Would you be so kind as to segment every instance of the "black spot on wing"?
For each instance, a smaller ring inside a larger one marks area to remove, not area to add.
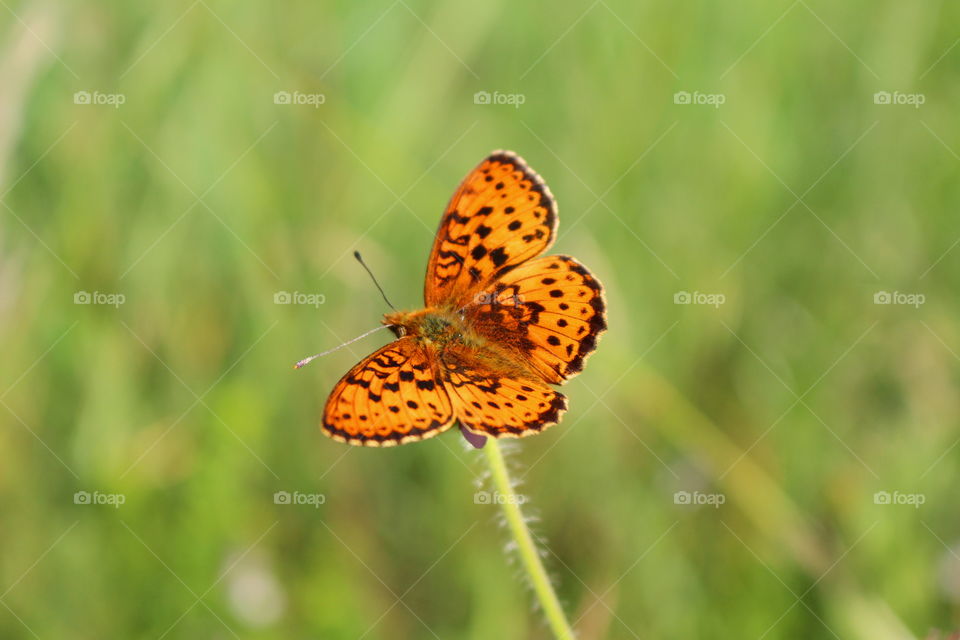
[[[499,247],[488,253],[491,259],[496,267],[501,267],[509,258],[509,256],[503,248],[504,247]]]

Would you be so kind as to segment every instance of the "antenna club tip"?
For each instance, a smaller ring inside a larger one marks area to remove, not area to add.
[[[360,251],[356,250],[353,253],[354,257],[359,260],[361,259]]]

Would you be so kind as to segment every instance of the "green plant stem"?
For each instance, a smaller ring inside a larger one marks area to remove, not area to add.
[[[574,633],[566,617],[543,565],[535,543],[521,511],[519,501],[511,499],[514,494],[514,490],[502,452],[496,439],[489,437],[483,449],[489,462],[494,487],[503,496],[502,505],[511,533],[517,545],[518,552],[540,605],[556,638],[563,640],[574,640]]]

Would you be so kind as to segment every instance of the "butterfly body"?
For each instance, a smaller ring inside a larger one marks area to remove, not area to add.
[[[564,396],[550,387],[579,373],[606,326],[602,286],[582,264],[567,256],[541,256],[554,240],[558,219],[554,198],[540,177],[514,153],[497,150],[468,175],[454,195],[442,219],[428,263],[423,309],[385,314],[384,321],[398,338],[361,361],[337,383],[327,402],[321,429],[331,438],[354,445],[390,446],[432,437],[458,422],[468,431],[493,437],[520,437],[536,433],[558,422],[567,404]]]
[[[393,329],[398,338],[409,337],[415,341],[415,346],[423,351],[426,358],[447,365],[461,353],[470,352],[486,368],[505,376],[532,378],[537,377],[524,367],[518,364],[502,346],[471,328],[465,311],[448,308],[428,308],[420,310],[395,312],[385,315],[383,322]],[[445,367],[439,367],[439,376],[444,377]]]
[[[469,340],[477,336],[469,336],[469,331],[461,315],[451,308],[438,308],[434,307],[413,311],[404,311],[391,313],[384,316],[384,324],[389,325],[399,338],[407,335],[416,337],[422,341],[440,346],[444,346],[451,342]]]

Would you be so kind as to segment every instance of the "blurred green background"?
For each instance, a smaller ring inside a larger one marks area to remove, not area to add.
[[[960,452],[958,426],[960,125],[960,5],[947,2],[587,2],[572,4],[400,0],[369,3],[94,2],[50,3],[4,0],[0,9],[0,600],[1,638],[548,638],[493,506],[474,503],[483,461],[454,430],[434,440],[390,450],[356,450],[323,438],[316,424],[327,394],[342,372],[389,337],[379,333],[294,373],[290,364],[375,326],[386,308],[350,252],[359,248],[398,307],[420,306],[424,265],[440,213],[462,176],[494,148],[513,148],[547,180],[561,207],[558,251],[579,257],[606,284],[610,328],[584,373],[564,388],[572,407],[560,426],[514,445],[512,458],[562,601],[582,638],[917,638],[960,627]],[[277,292],[287,292],[317,304],[274,304]]]

